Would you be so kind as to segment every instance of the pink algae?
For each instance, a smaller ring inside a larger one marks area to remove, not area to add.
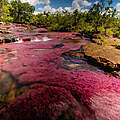
[[[59,48],[54,48],[54,46],[61,43],[60,41],[52,40],[45,42],[27,42],[20,44],[12,44],[1,46],[0,50],[7,48],[12,49],[17,52],[11,51],[2,55],[3,60],[0,61],[2,64],[2,70],[9,71],[17,80],[17,85],[22,88],[24,86],[29,87],[29,90],[16,98],[12,103],[8,105],[8,107],[1,110],[0,113],[0,119],[3,120],[7,119],[10,120],[52,120],[120,120],[120,108],[119,110],[120,104],[120,80],[116,78],[105,75],[100,69],[98,74],[89,70],[80,69],[76,70],[68,70],[61,67],[63,63],[64,58],[61,57],[62,53],[71,50],[75,50],[80,48],[80,44],[63,43],[65,45]],[[12,57],[8,57],[6,56],[11,53],[15,55]],[[52,33],[49,34],[55,35]],[[4,60],[8,59],[8,61]]]

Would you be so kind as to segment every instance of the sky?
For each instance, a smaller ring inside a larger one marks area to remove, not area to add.
[[[76,9],[77,9],[85,11],[86,10],[93,5],[93,4],[98,2],[100,0],[20,0],[23,2],[29,2],[30,4],[35,6],[35,14],[40,13],[38,12],[48,11],[52,12],[65,10],[72,11]],[[112,5],[118,10],[120,10],[120,0],[113,0],[113,4]]]

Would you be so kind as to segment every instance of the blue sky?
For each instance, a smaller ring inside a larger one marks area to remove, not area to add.
[[[76,9],[86,10],[93,5],[93,3],[100,1],[98,0],[20,0],[23,2],[28,2],[33,5],[34,5],[36,9],[35,8],[35,13],[46,11],[55,12],[56,10],[61,11],[66,9],[67,10],[72,11]],[[113,6],[119,10],[120,10],[120,0],[113,0]]]

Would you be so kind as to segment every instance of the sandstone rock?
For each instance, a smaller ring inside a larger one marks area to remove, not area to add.
[[[73,57],[83,58],[84,56],[84,54],[79,50],[73,50],[71,51],[65,52],[61,55],[65,56],[63,55]]]
[[[92,41],[99,44],[100,43],[102,43],[106,45],[114,45],[112,46],[120,45],[120,39],[111,37],[104,37],[106,38],[96,39],[98,38],[93,38]]]
[[[92,60],[93,62],[98,63],[104,66],[105,67],[107,67],[113,69],[120,69],[120,50],[117,49],[111,46],[101,46],[94,43],[90,43],[86,45],[82,45],[84,46],[82,47],[84,55],[89,59],[87,60]]]

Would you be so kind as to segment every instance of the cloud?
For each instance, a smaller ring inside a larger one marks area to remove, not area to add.
[[[118,8],[120,8],[120,3],[117,3],[116,6]]]
[[[87,1],[88,0],[73,0],[72,5],[71,7],[67,7],[67,6],[63,8],[62,7],[56,8],[58,9],[51,7],[49,3],[50,3],[50,0],[49,0],[48,4],[45,6],[41,8],[39,8],[37,9],[41,12],[45,11],[48,12],[48,11],[52,13],[55,13],[57,11],[61,11],[66,10],[70,12],[72,12],[76,9],[78,9],[82,11],[83,12],[88,11],[88,9],[84,9],[84,7],[88,7],[92,5],[92,3]],[[39,13],[40,12],[36,12],[35,14]],[[41,1],[43,0],[39,0],[39,2]]]
[[[40,13],[41,12],[36,11],[35,10],[33,14],[36,15]]]
[[[63,7],[65,8],[60,7],[56,9],[51,7],[50,5],[46,5],[48,6],[44,6],[43,8],[39,8],[37,9],[41,11],[41,12],[45,11],[48,12],[48,11],[52,13],[55,13],[57,11],[61,12],[65,10],[69,11],[70,12],[74,11],[72,9],[72,7]],[[41,13],[39,12],[35,12],[34,14]]]
[[[24,3],[25,2],[31,3],[29,4],[36,6],[34,5],[41,4],[50,4],[50,0],[22,0],[20,1]],[[12,0],[7,0],[10,2]]]
[[[59,11],[63,11],[63,8],[61,7],[60,6],[59,8],[55,10]]]
[[[72,12],[72,7],[65,7],[64,10],[66,10],[70,12]]]
[[[73,0],[72,4],[72,8],[75,9],[79,9],[93,5],[91,4],[93,3],[86,1],[88,0]]]
[[[98,4],[99,2],[100,1],[96,1],[95,3],[94,1],[94,4]]]
[[[120,16],[120,3],[117,3],[115,9],[116,7],[116,9],[118,13],[117,15]]]
[[[57,11],[61,12],[65,10],[70,11],[68,12],[72,12],[73,11],[72,7],[63,7],[65,8],[60,7],[56,9],[51,7],[50,5],[46,5],[48,6],[44,6],[43,8],[39,8],[37,9],[41,11],[41,12],[45,11],[48,12],[48,11],[52,13],[55,13]],[[40,12],[35,12],[35,14],[39,13]]]
[[[50,5],[46,5],[48,6],[44,6],[43,8],[39,8],[37,9],[43,12],[44,11],[48,12],[48,11],[52,13],[56,12],[58,10],[54,8],[53,9]]]

